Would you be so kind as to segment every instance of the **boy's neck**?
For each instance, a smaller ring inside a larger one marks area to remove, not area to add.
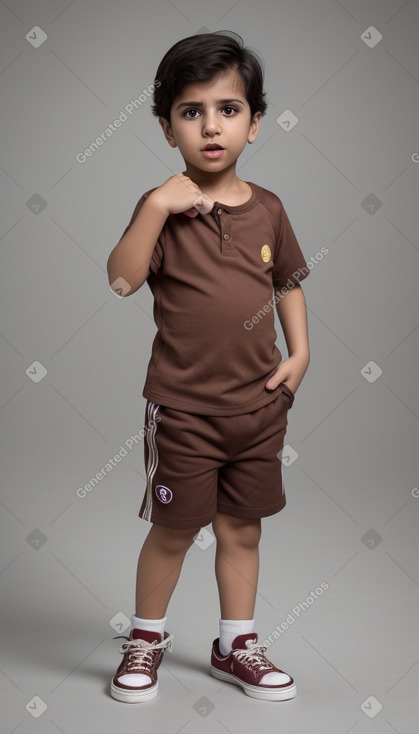
[[[249,186],[245,182],[238,178],[234,168],[215,173],[208,173],[190,166],[186,163],[186,169],[184,172],[196,185],[214,201],[233,204],[234,199],[243,199],[243,202],[249,198]]]

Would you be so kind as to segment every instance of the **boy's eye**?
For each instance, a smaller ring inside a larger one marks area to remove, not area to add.
[[[186,110],[183,114],[184,117],[188,119],[196,119],[201,114],[199,110],[192,108]],[[238,112],[237,108],[231,106],[227,106],[222,108],[222,112],[227,116],[234,116]]]
[[[199,113],[200,112],[196,109],[189,109],[184,112],[184,116],[188,118],[189,119],[194,119]]]

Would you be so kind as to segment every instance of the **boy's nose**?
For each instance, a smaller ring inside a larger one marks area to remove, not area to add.
[[[216,115],[206,115],[203,121],[203,134],[213,134],[221,131],[221,126],[219,121]]]

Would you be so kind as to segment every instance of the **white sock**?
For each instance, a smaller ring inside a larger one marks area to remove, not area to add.
[[[164,636],[165,626],[167,619],[166,617],[157,620],[153,619],[145,619],[137,617],[134,615],[132,615],[131,620],[131,624],[133,628],[156,632],[160,634],[162,637]]]
[[[219,627],[220,631],[219,642],[220,651],[222,655],[227,655],[232,649],[232,641],[239,635],[253,633],[254,624],[254,620],[227,620],[219,619]]]

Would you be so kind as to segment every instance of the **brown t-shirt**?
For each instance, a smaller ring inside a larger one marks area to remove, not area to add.
[[[152,257],[147,282],[154,296],[154,318],[158,331],[155,337],[142,395],[153,402],[190,413],[209,415],[236,415],[256,410],[277,397],[277,390],[268,391],[264,384],[275,371],[282,358],[276,343],[277,334],[274,327],[275,297],[273,288],[290,287],[301,281],[310,273],[281,201],[275,194],[249,181],[252,197],[243,205],[231,206],[216,202],[211,213],[191,219],[184,214],[169,215],[157,241]],[[129,229],[152,188],[141,197],[123,234]]]

